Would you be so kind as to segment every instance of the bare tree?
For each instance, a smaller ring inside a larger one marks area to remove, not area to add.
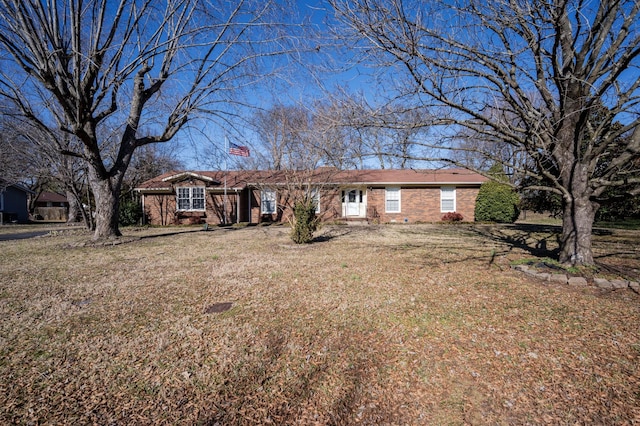
[[[390,167],[404,169],[411,166],[413,154],[413,148],[428,131],[430,121],[413,109],[399,108],[388,104],[386,107],[373,112],[370,116],[368,131],[375,135],[376,142],[368,148],[378,157],[381,164],[388,163]]]
[[[288,38],[281,31],[285,9],[275,12],[276,2],[250,0],[222,1],[170,0],[160,3],[150,0],[64,0],[49,2],[13,0],[0,0],[0,60],[2,64],[0,96],[13,102],[25,116],[45,127],[57,127],[77,138],[82,148],[64,153],[87,161],[90,182],[96,200],[96,222],[94,239],[118,237],[118,203],[123,178],[136,149],[149,144],[169,141],[195,117],[229,113],[232,104],[240,104],[239,90],[265,77],[260,68],[260,59],[274,56],[287,50]]]
[[[61,152],[77,149],[81,143],[71,134],[55,129],[39,126],[39,122],[27,119],[21,114],[10,108],[1,108],[2,118],[1,123],[3,146],[8,152],[10,161],[14,163],[13,168],[20,169],[21,181],[36,194],[30,200],[29,211],[33,212],[37,198],[44,190],[53,190],[59,192],[64,192],[69,203],[68,222],[77,222],[80,215],[88,229],[92,229],[93,222],[89,212],[84,207],[87,177],[86,165],[78,158],[65,155]]]
[[[634,183],[631,192],[639,192],[637,171],[631,168],[640,154],[639,106],[640,3],[633,0],[586,2],[576,0],[528,1],[487,0],[437,1],[366,0],[354,1],[331,0],[344,37],[350,37],[349,43],[368,53],[392,76],[394,95],[403,100],[410,99],[438,118],[445,138],[466,132],[490,141],[510,145],[513,151],[527,156],[534,168],[512,163],[507,165],[538,182],[530,187],[554,192],[562,196],[563,214],[560,261],[575,264],[593,264],[591,237],[594,218],[599,206],[598,198],[609,188]],[[482,143],[478,149],[487,159],[505,162],[505,158],[483,150]],[[606,105],[606,111],[597,122],[591,119],[599,105]],[[596,171],[602,157],[616,152],[604,169]],[[424,143],[428,148],[451,149],[457,146]],[[441,156],[445,161],[456,162],[451,157]],[[614,148],[619,141],[624,141],[624,147]]]
[[[11,123],[7,120],[7,116],[3,114],[0,123],[0,192],[4,190],[9,185],[24,181],[28,174],[27,165],[20,152],[15,149],[12,140],[12,128]]]
[[[406,168],[412,166],[413,149],[418,141],[425,137],[428,133],[431,122],[424,112],[404,105],[397,105],[385,102],[380,106],[373,105],[362,94],[348,95],[343,91],[332,97],[332,101],[328,106],[317,109],[315,114],[321,119],[320,123],[329,122],[340,131],[340,142],[335,144],[341,148],[335,151],[343,154],[350,163],[364,168],[366,164],[376,163],[379,168]]]
[[[299,149],[310,128],[310,117],[307,111],[302,107],[278,104],[269,109],[257,112],[253,123],[264,151],[267,155],[266,162],[266,168],[273,170],[281,170],[285,168],[296,168],[296,157],[302,154]]]
[[[362,158],[359,154],[361,144],[361,140],[354,129],[349,123],[348,110],[344,109],[342,103],[336,99],[332,99],[328,101],[316,103],[313,107],[312,116],[312,128],[315,145],[322,153],[323,163],[327,166],[331,166],[341,170],[358,167]]]

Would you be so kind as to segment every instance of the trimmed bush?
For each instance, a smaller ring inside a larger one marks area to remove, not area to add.
[[[449,222],[459,222],[463,220],[463,215],[459,213],[455,212],[451,212],[444,214],[442,217],[442,221]]]
[[[496,179],[483,183],[480,188],[476,201],[475,210],[475,220],[483,222],[512,223],[519,217],[519,197],[513,188],[507,184],[501,182],[506,182],[507,178],[503,171],[501,166],[497,165],[492,167],[489,173]]]
[[[313,233],[317,230],[318,220],[316,217],[316,204],[311,200],[301,200],[296,202],[293,209],[294,221],[291,239],[297,244],[301,244],[310,243],[313,238]]]

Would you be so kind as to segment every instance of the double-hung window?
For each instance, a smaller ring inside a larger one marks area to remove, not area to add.
[[[202,187],[177,187],[177,209],[180,211],[205,211],[205,189]]]
[[[441,213],[453,212],[457,211],[456,210],[456,192],[455,187],[441,187]]]
[[[261,192],[261,214],[272,214],[276,213],[276,191],[271,189],[263,189]]]
[[[385,211],[388,213],[397,213],[401,212],[400,187],[387,187],[385,190]]]

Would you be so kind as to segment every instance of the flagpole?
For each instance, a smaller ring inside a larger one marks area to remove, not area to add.
[[[225,153],[224,151],[225,159],[225,163],[224,186],[224,196],[223,200],[224,224],[225,226],[227,223],[227,185],[228,163],[228,159],[229,151],[228,142],[228,138],[229,137],[225,136]]]

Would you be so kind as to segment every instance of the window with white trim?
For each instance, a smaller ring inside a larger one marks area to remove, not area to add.
[[[385,211],[388,213],[398,213],[401,211],[400,188],[398,187],[386,187],[385,190]]]
[[[261,192],[261,214],[272,214],[276,213],[276,191],[271,189],[263,189]]]
[[[441,187],[441,213],[453,212],[457,211],[456,210],[456,191],[455,187]]]
[[[313,188],[311,191],[311,197],[315,205],[316,209],[315,208],[315,213],[318,214],[320,213],[320,192],[319,188]]]
[[[176,201],[178,211],[205,211],[205,187],[178,187]]]

